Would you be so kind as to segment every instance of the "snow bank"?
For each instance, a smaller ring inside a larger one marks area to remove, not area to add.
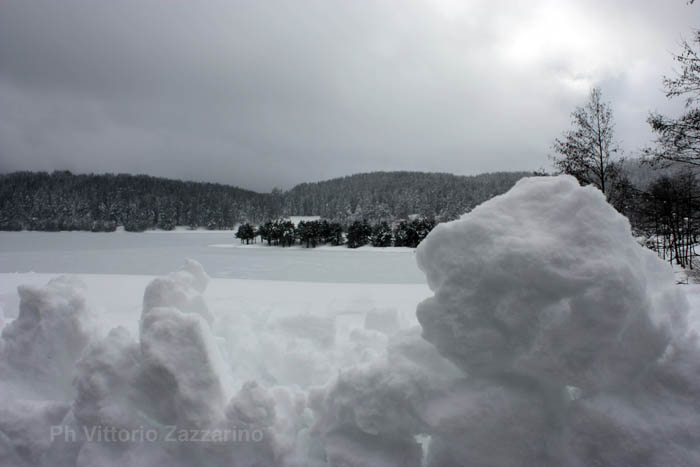
[[[435,419],[441,440],[438,456],[462,460],[465,464],[522,465],[696,465],[700,455],[700,351],[686,334],[685,314],[688,307],[669,266],[634,241],[627,220],[607,204],[601,192],[591,187],[581,188],[572,177],[525,178],[506,194],[492,199],[459,220],[438,226],[418,248],[417,261],[435,295],[420,304],[417,313],[425,338],[469,376],[472,387],[460,399],[472,401],[467,405],[455,405]],[[500,445],[506,437],[511,448]]]
[[[333,390],[338,368],[347,368],[346,376],[364,374],[360,364],[383,376],[376,386],[361,384],[369,395],[376,390],[386,402],[409,388],[415,395],[400,400],[411,400],[428,386],[418,364],[407,364],[413,357],[387,356],[387,341],[394,339],[397,348],[409,341],[444,361],[414,328],[407,339],[396,335],[406,323],[398,309],[379,305],[364,295],[316,297],[329,305],[316,306],[316,299],[308,296],[288,311],[283,297],[272,309],[258,306],[259,313],[246,313],[247,303],[218,304],[218,313],[211,313],[204,298],[209,279],[199,264],[190,260],[177,272],[152,280],[145,288],[138,326],[118,326],[104,333],[83,326],[94,319],[85,299],[85,287],[70,278],[53,279],[46,287],[20,287],[22,315],[6,327],[7,349],[2,355],[3,382],[17,391],[0,390],[0,454],[0,463],[11,465],[91,466],[124,465],[327,465],[327,459],[353,458],[338,454],[349,438],[328,432],[335,422],[329,408],[342,405],[334,398],[348,393]],[[39,348],[67,354],[58,372],[49,373],[50,365],[28,353],[20,363],[22,352],[14,350],[15,342],[28,342],[33,335],[49,342]],[[227,433],[239,439],[208,442],[164,439],[171,428],[199,433]],[[21,395],[34,381],[33,372],[41,370],[47,387],[61,380],[62,391],[37,391],[33,401],[22,402]],[[366,430],[375,420],[390,431],[391,420],[382,422],[379,399],[367,414]],[[408,429],[399,444],[418,456],[422,453]],[[320,394],[327,390],[331,396],[313,407],[308,402],[309,391]],[[379,440],[375,454],[393,455]],[[398,380],[386,370],[399,366],[410,368],[401,370]],[[402,404],[397,398],[394,416],[399,417]],[[155,440],[143,440],[144,433],[157,433]],[[115,433],[127,434],[126,441],[114,440]],[[370,466],[377,456],[366,455]],[[36,333],[46,327],[54,333]],[[248,283],[231,281],[241,287]],[[67,340],[77,345],[65,346]]]
[[[394,336],[382,357],[342,372],[329,385],[309,395],[316,425],[331,465],[526,466],[589,466],[593,465],[690,466],[700,463],[700,354],[695,333],[685,325],[687,304],[669,266],[634,241],[627,220],[614,211],[595,188],[582,188],[570,177],[523,179],[511,191],[484,204],[458,221],[438,226],[418,248],[417,259],[435,295],[420,304],[417,313],[425,340],[407,339],[399,346]]]
[[[324,387],[312,390],[309,397],[309,404],[315,415],[313,431],[321,438],[329,465],[374,466],[420,466],[425,453],[415,437],[431,431],[424,415],[430,401],[442,398],[453,384],[463,376],[458,369],[439,355],[433,347],[422,339],[418,327],[396,334],[380,358],[367,363],[347,368]]]
[[[668,265],[632,240],[628,221],[608,205],[600,192],[592,188],[580,188],[571,177],[525,179],[505,195],[485,203],[459,221],[440,226],[417,254],[419,267],[424,271],[435,296],[419,305],[418,314],[426,339],[470,374],[487,376],[507,372],[549,381],[553,384],[578,386],[588,391],[626,383],[663,352],[673,335],[683,328],[686,308],[683,296],[675,285]]]
[[[249,383],[236,391],[218,339],[213,335],[209,323],[213,320],[201,295],[207,287],[208,277],[199,263],[188,261],[182,269],[164,278],[157,278],[146,287],[139,335],[136,341],[124,327],[113,328],[104,338],[92,334],[85,324],[91,321],[84,296],[84,287],[74,279],[64,277],[50,281],[44,288],[20,287],[20,315],[3,330],[2,368],[9,383],[18,388],[28,387],[38,377],[53,390],[37,391],[39,399],[24,402],[8,391],[0,391],[0,460],[3,465],[98,466],[109,465],[234,465],[274,465],[276,457],[290,450],[288,441],[276,443],[272,425],[285,437],[290,425],[275,420],[274,399],[255,383]],[[289,392],[277,391],[284,402],[293,399]],[[282,404],[280,413],[294,413]],[[202,439],[206,434],[219,433],[212,439]],[[153,434],[152,439],[145,438],[145,433]]]

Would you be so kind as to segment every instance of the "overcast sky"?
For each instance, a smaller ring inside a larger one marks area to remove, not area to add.
[[[652,138],[645,121],[649,110],[673,112],[679,108],[665,99],[660,79],[673,71],[672,53],[680,50],[679,41],[700,25],[700,5],[687,6],[686,0],[394,0],[253,0],[117,0],[1,0],[0,5],[0,171],[68,169],[75,172],[125,172],[228,183],[260,191],[360,172],[379,170],[419,170],[472,174],[487,171],[552,168],[547,157],[553,139],[569,126],[569,112],[586,100],[590,86],[598,85],[613,106],[619,140],[630,154]]]

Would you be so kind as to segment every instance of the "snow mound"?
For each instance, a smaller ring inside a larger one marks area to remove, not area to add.
[[[217,421],[225,406],[228,394],[222,380],[228,374],[221,355],[207,323],[199,316],[185,313],[173,308],[154,308],[147,313],[142,322],[140,345],[142,360],[142,367],[136,385],[144,399],[143,404],[155,418],[167,424],[201,428]]]
[[[625,383],[645,369],[649,362],[662,355],[674,333],[683,328],[686,306],[684,297],[675,285],[669,266],[633,240],[627,220],[608,205],[601,193],[593,188],[580,188],[572,177],[525,178],[506,194],[483,204],[458,221],[439,226],[418,250],[417,259],[436,295],[419,305],[418,317],[424,329],[424,337],[468,373],[476,375],[518,374],[561,385],[570,385],[592,390]]]
[[[700,454],[700,391],[700,351],[686,331],[687,301],[675,284],[670,266],[634,242],[627,220],[606,203],[604,196],[594,187],[581,188],[572,176],[521,179],[510,191],[483,204],[459,220],[438,226],[417,249],[417,261],[435,295],[418,305],[417,316],[423,328],[423,336],[470,378],[452,403],[435,402],[428,417],[436,430],[431,458],[440,465],[459,459],[467,465],[694,465]],[[500,446],[506,437],[510,448]]]
[[[20,298],[18,318],[6,325],[2,331],[2,363],[8,367],[5,371],[21,374],[23,378],[36,382],[36,391],[50,397],[61,397],[72,393],[72,374],[73,368],[83,349],[88,343],[93,330],[93,319],[85,297],[85,285],[78,278],[67,276],[60,276],[43,287],[19,286],[18,291]]]
[[[198,262],[188,261],[183,269],[164,278],[156,278],[146,287],[139,339],[135,341],[125,328],[113,328],[105,338],[90,343],[74,366],[76,398],[51,425],[37,421],[32,426],[57,436],[42,445],[45,465],[60,466],[164,465],[173,466],[206,465],[218,466],[233,465],[276,465],[279,457],[293,453],[296,433],[301,426],[276,418],[277,411],[295,420],[301,417],[299,396],[282,388],[271,392],[252,381],[235,391],[229,365],[207,321],[202,315],[200,304],[207,307],[201,294],[206,289],[207,277]],[[5,441],[0,435],[0,449],[5,444],[13,446],[23,439],[20,435]],[[13,418],[0,413],[0,431]],[[22,451],[7,449],[8,453],[16,456]],[[115,439],[115,433],[121,433],[125,439]],[[152,433],[152,439],[144,439],[145,433]],[[280,399],[280,407],[276,410],[276,398]]]

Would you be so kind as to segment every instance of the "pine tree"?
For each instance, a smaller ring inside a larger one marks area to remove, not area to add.
[[[347,240],[347,246],[350,248],[356,248],[368,244],[372,232],[370,227],[366,220],[358,221],[353,222],[348,229]]]
[[[235,235],[235,236],[241,240],[241,244],[244,240],[246,244],[250,244],[251,241],[255,238],[256,234],[255,228],[249,223],[245,223],[240,225]]]
[[[329,224],[329,232],[328,241],[334,246],[338,246],[344,244],[345,240],[343,234],[343,229],[341,223],[334,222]]]
[[[372,229],[371,239],[370,239],[372,246],[377,247],[388,247],[392,246],[393,242],[393,236],[391,228],[386,221],[384,221],[374,225]]]

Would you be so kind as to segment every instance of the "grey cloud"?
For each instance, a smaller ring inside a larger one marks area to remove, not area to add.
[[[0,8],[0,171],[69,169],[78,172],[140,172],[172,177],[223,182],[260,190],[370,170],[422,170],[474,173],[483,171],[534,169],[547,165],[550,141],[568,126],[568,113],[584,99],[589,85],[600,84],[616,110],[619,138],[631,151],[647,143],[650,136],[644,120],[649,109],[674,110],[661,93],[661,75],[670,73],[679,38],[698,22],[700,9],[679,0],[661,6],[653,0],[630,2],[539,0],[533,2],[472,0],[396,1],[206,1],[42,1],[4,0]]]

